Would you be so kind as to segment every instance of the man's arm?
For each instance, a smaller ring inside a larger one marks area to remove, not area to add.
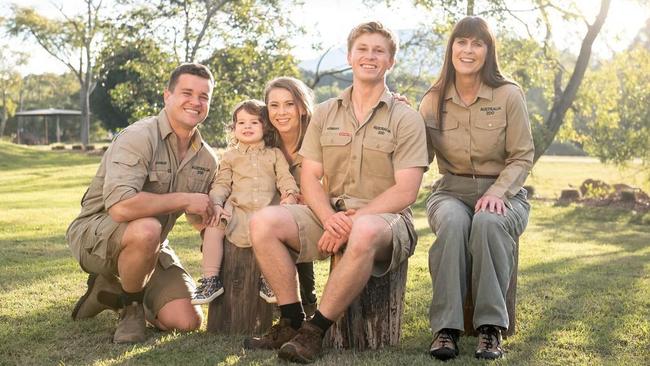
[[[341,212],[337,213],[331,206],[330,202],[330,198],[323,188],[321,181],[324,173],[322,163],[317,162],[304,157],[301,174],[301,188],[305,202],[316,215],[323,225],[324,229],[337,238],[341,238],[343,236],[347,237],[351,229],[352,223],[348,216]]]
[[[196,214],[201,216],[203,220],[203,225],[207,223],[213,211],[210,199],[207,194],[199,193],[189,193],[181,192],[160,194],[145,192],[138,192],[134,196],[116,203],[107,210],[112,219],[117,222],[126,222],[145,217],[152,217],[182,211],[191,214]]]

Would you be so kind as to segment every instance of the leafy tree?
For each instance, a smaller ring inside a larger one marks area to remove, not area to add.
[[[8,31],[15,36],[22,36],[27,39],[33,39],[48,53],[66,65],[71,72],[76,76],[80,86],[80,106],[82,117],[81,140],[83,144],[88,144],[90,127],[89,97],[95,85],[93,71],[94,52],[98,37],[102,29],[102,22],[100,15],[102,0],[84,0],[85,5],[82,14],[70,15],[66,14],[60,9],[62,20],[49,18],[28,7],[13,6],[13,17],[8,22]]]
[[[117,130],[147,116],[156,115],[162,107],[162,93],[166,81],[174,66],[171,55],[162,51],[155,41],[147,38],[135,41],[113,42],[102,51],[98,59],[97,80],[98,84],[91,96],[91,106],[105,128],[109,130]]]
[[[6,48],[0,46],[0,107],[1,111],[0,118],[0,137],[4,136],[7,120],[16,112],[18,97],[22,83],[22,79],[15,66],[24,64],[26,60],[26,55],[22,53],[9,53]]]
[[[201,127],[203,136],[216,145],[224,146],[227,142],[227,132],[232,110],[235,104],[244,99],[253,98],[259,99],[263,98],[263,90],[267,81],[280,76],[298,76],[295,59],[288,52],[288,46],[284,41],[259,43],[253,39],[239,46],[228,47],[216,50],[204,63],[209,66],[215,77],[215,88],[208,118]]]
[[[636,47],[618,55],[587,75],[574,110],[573,126],[576,132],[572,139],[579,141],[589,153],[598,157],[602,160],[622,164],[636,157],[643,158],[646,163],[650,163],[650,50],[642,47]]]

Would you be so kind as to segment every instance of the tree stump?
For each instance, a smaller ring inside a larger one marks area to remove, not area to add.
[[[509,327],[503,334],[504,337],[510,336],[515,334],[516,322],[516,294],[517,286],[518,264],[519,240],[518,237],[515,241],[514,260],[514,266],[506,296],[506,303],[509,321]],[[472,296],[471,277],[471,270],[468,277],[467,294],[464,306],[464,322],[465,334],[471,336],[478,336],[478,331],[473,327],[474,304]]]
[[[271,327],[273,318],[274,304],[267,304],[259,295],[259,279],[261,273],[254,256],[251,248],[240,248],[224,240],[224,255],[221,270],[221,276],[224,286],[224,293],[209,304],[207,330],[219,334],[240,334],[244,335],[263,334]]]
[[[395,346],[399,344],[401,335],[401,328],[407,273],[408,261],[404,261],[398,268],[381,277],[371,277],[361,294],[351,304],[342,317],[330,329],[325,337],[324,345],[340,349],[348,349],[352,348],[357,350],[376,349],[386,346]],[[338,254],[331,258],[331,270],[335,267],[342,255]]]
[[[565,189],[561,191],[561,194],[559,200],[567,202],[568,201],[575,201],[580,199],[580,194],[578,190],[576,189]]]

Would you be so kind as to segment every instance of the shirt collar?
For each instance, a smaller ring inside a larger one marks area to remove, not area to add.
[[[248,144],[238,143],[237,142],[236,149],[243,153],[257,151],[261,150],[265,148],[265,145],[264,141],[260,141],[260,142],[252,144]]]
[[[458,94],[454,83],[452,82],[447,88],[445,95],[445,100],[451,99],[456,104],[460,105],[464,105]],[[489,86],[484,83],[481,83],[479,90],[477,94],[477,98],[480,98],[492,101],[493,97],[493,88]]]
[[[379,100],[375,106],[372,107],[375,109],[382,103],[389,107],[390,107],[393,102],[393,98],[391,93],[388,87],[384,86],[384,93],[380,96]],[[352,86],[347,87],[336,99],[340,102],[342,106],[346,107],[350,106],[351,102]]]
[[[161,140],[165,140],[168,136],[174,132],[172,128],[166,113],[166,109],[162,109],[158,116],[158,123],[160,134]],[[199,130],[200,129],[196,128],[192,138],[190,147],[191,147],[193,151],[198,151],[203,144],[203,140]]]

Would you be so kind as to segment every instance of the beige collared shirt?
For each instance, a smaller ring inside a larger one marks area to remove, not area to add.
[[[229,241],[239,247],[250,247],[248,232],[248,218],[256,211],[269,205],[279,203],[280,197],[298,193],[298,187],[293,177],[289,171],[289,166],[281,150],[277,148],[266,148],[263,142],[253,145],[240,144],[224,153],[220,163],[218,172],[210,190],[210,198],[214,204],[232,206],[232,216],[226,228],[226,235]]]
[[[421,102],[419,110],[426,124],[427,140],[430,162],[436,157],[440,173],[491,175],[499,177],[486,193],[503,198],[513,197],[522,187],[533,163],[534,149],[531,129],[523,93],[519,87],[510,83],[494,89],[482,83],[475,101],[470,106],[465,106],[458,95],[455,87],[452,83],[445,96],[442,126],[436,118],[438,91],[429,91]]]
[[[332,199],[341,198],[347,201],[368,202],[395,184],[394,172],[398,170],[415,167],[427,167],[427,155],[424,124],[420,115],[405,104],[395,102],[387,88],[364,122],[358,121],[354,115],[351,99],[352,87],[348,87],[338,98],[333,98],[317,106],[306,132],[301,149],[300,154],[306,158],[323,164],[324,174],[323,181],[325,190]],[[348,208],[358,205],[351,202]]]
[[[151,117],[138,121],[124,129],[113,141],[104,155],[96,174],[82,199],[82,208],[78,219],[106,211],[116,203],[132,197],[139,192],[146,192],[162,194],[180,192],[208,193],[209,185],[216,173],[217,159],[212,149],[202,139],[198,129],[194,135],[189,148],[183,161],[179,161],[177,155],[177,139],[170,125],[164,110],[156,117]],[[157,216],[163,228],[161,237],[165,239],[182,212]]]

